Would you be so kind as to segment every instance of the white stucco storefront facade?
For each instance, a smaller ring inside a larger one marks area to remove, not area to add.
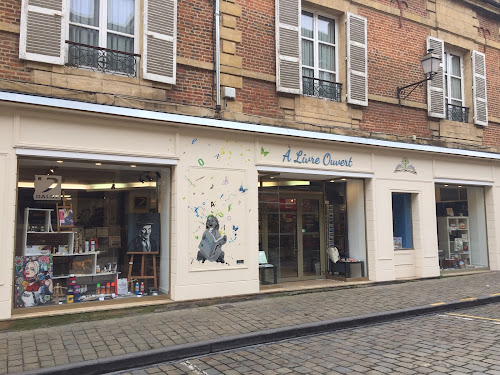
[[[488,265],[491,270],[500,270],[500,251],[495,241],[500,228],[496,219],[500,193],[500,156],[493,154],[372,140],[166,114],[3,93],[1,97],[0,173],[3,182],[0,186],[2,208],[0,234],[3,243],[0,285],[0,319],[9,319],[13,312],[14,266],[16,251],[16,231],[19,161],[25,158],[55,161],[63,157],[72,160],[106,163],[144,165],[162,175],[159,191],[161,203],[161,266],[160,287],[167,297],[177,301],[254,293],[259,293],[259,209],[258,186],[259,174],[272,171],[298,179],[328,180],[334,176],[362,180],[367,278],[373,281],[440,276],[436,210],[436,183],[483,187]],[[391,196],[393,192],[411,194],[413,245],[411,249],[394,250],[393,218]],[[226,236],[223,244],[224,262],[199,260],[197,255],[209,215],[217,216],[221,237]]]

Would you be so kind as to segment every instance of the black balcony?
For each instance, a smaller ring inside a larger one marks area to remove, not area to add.
[[[95,71],[111,74],[125,75],[129,77],[138,77],[137,70],[139,54],[125,52],[73,42],[67,40],[68,48],[68,60],[67,65],[73,67],[88,69]]]
[[[303,76],[303,94],[307,96],[322,98],[338,102],[341,102],[342,84],[331,81],[324,80],[310,77]]]
[[[469,108],[468,110],[468,108],[455,105],[451,104],[447,104],[446,107],[446,119],[448,120],[466,123],[468,123]]]

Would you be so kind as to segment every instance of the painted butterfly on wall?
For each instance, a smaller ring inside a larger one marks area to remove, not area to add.
[[[268,155],[269,153],[269,151],[265,151],[263,147],[261,147],[261,154],[265,155],[264,156],[264,157]]]

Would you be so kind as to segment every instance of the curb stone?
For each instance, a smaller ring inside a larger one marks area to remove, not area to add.
[[[95,375],[144,367],[165,362],[175,361],[198,356],[255,345],[266,344],[283,340],[319,334],[380,323],[422,315],[473,307],[500,302],[500,294],[462,301],[454,301],[438,305],[426,305],[377,313],[328,320],[248,333],[240,335],[201,341],[194,343],[173,346],[93,360],[68,364],[18,373],[20,375],[65,375],[69,373],[73,375]]]

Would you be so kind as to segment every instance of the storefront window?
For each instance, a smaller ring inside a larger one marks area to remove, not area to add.
[[[485,204],[483,187],[454,185],[436,185],[436,203],[439,261],[441,270],[480,269],[488,268]]]
[[[162,250],[168,255],[167,249],[161,249],[161,235],[159,185],[161,173],[153,167],[129,165],[106,165],[102,163],[87,163],[68,160],[52,161],[21,159],[19,163],[18,194],[14,278],[14,307],[17,308],[136,297],[136,295],[157,295],[160,291],[160,279],[169,275],[159,275]]]
[[[394,249],[413,249],[412,223],[411,200],[411,193],[392,193],[392,202],[393,224],[393,231]]]

